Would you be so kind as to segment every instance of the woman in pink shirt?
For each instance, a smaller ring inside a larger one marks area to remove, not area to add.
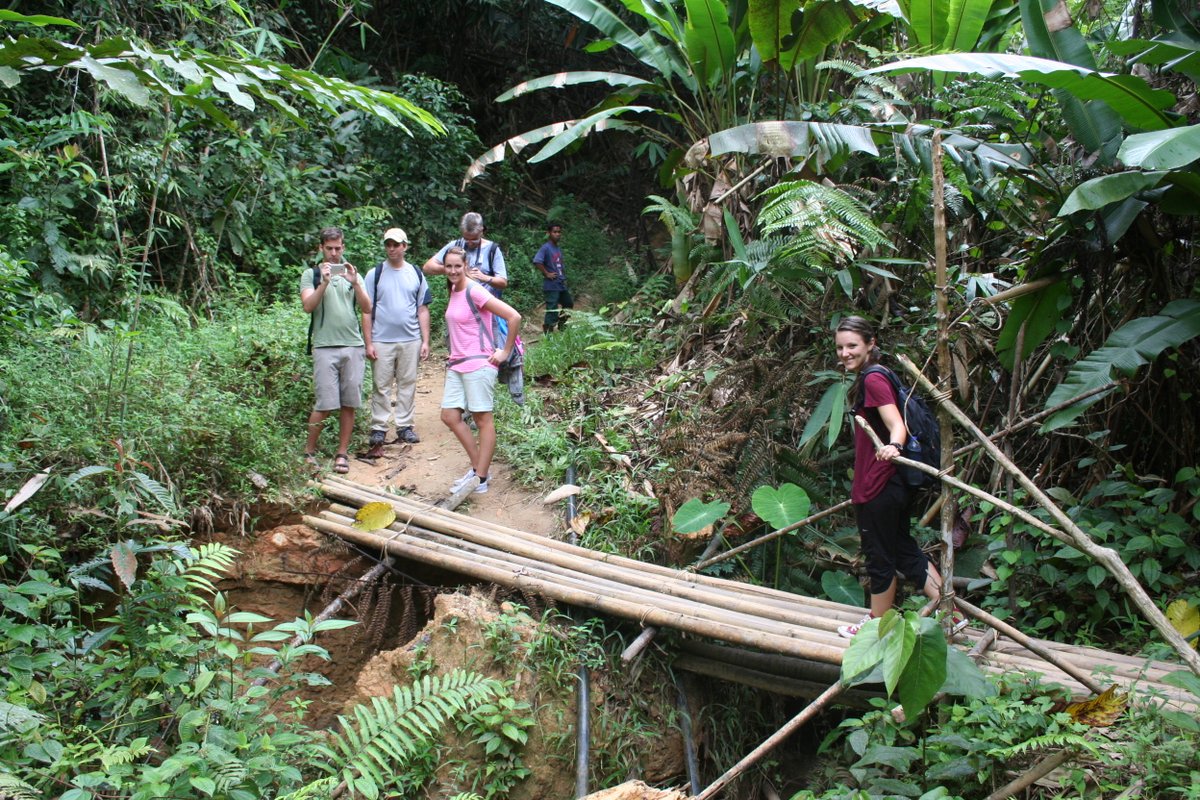
[[[878,373],[862,374],[867,367],[879,363],[881,355],[871,324],[861,317],[851,316],[840,321],[835,336],[837,357],[848,373],[857,377],[848,394],[854,415],[862,415],[885,444],[877,451],[866,432],[854,425],[855,460],[851,493],[870,585],[870,613],[858,623],[840,626],[838,631],[843,637],[852,638],[866,621],[883,615],[894,604],[898,574],[918,585],[929,598],[937,599],[941,584],[940,574],[910,534],[910,491],[891,462],[901,453],[907,432],[896,394],[888,378]]]
[[[473,493],[480,494],[488,492],[489,471],[496,445],[496,438],[493,414],[495,385],[498,367],[511,356],[520,327],[521,317],[517,311],[468,278],[465,253],[461,247],[450,247],[443,260],[450,296],[445,316],[449,338],[450,352],[441,408],[441,419],[461,443],[471,462],[471,468],[451,486],[451,493],[456,492],[474,478],[480,480]],[[504,343],[495,342],[493,316],[499,316],[509,324]],[[478,432],[478,442],[463,417],[463,411],[470,411]]]

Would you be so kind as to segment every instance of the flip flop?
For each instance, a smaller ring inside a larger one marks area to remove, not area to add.
[[[349,456],[345,453],[339,453],[335,456],[334,463],[334,472],[341,474],[349,473]]]

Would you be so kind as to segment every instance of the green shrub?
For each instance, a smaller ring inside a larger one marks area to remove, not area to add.
[[[8,348],[0,357],[4,424],[0,432],[0,460],[13,463],[12,480],[45,467],[60,475],[91,465],[109,466],[117,473],[142,473],[171,488],[182,507],[220,497],[227,501],[259,495],[255,474],[265,477],[275,491],[298,478],[297,460],[311,403],[311,366],[304,349],[307,320],[297,302],[263,308],[248,299],[244,305],[230,305],[211,320],[187,321],[144,310],[144,330],[133,333],[115,326],[88,326],[72,337],[43,336]],[[73,498],[84,507],[99,504],[112,489],[111,482],[88,478],[72,485]],[[105,525],[101,517],[90,517],[95,524]]]

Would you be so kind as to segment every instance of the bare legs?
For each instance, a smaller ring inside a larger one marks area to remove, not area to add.
[[[339,441],[338,454],[347,454],[353,431],[356,408],[350,407],[341,407],[339,411]],[[324,420],[334,412],[328,411],[313,411],[308,420],[308,431],[305,449],[306,454],[315,453]]]
[[[894,604],[897,586],[897,581],[894,577],[887,590],[879,594],[872,594],[870,598],[870,612],[872,617],[878,618],[883,616]],[[922,592],[929,598],[934,600],[938,599],[942,583],[941,575],[931,561],[927,566],[926,579]]]
[[[496,437],[493,412],[472,412],[472,417],[478,430],[478,442],[469,427],[462,419],[462,409],[450,408],[442,408],[441,413],[441,420],[454,434],[464,449],[476,474],[482,478],[487,478],[496,446]]]

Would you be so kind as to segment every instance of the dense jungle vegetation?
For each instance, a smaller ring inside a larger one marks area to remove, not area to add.
[[[324,731],[310,727],[300,686],[326,679],[297,665],[324,652],[318,634],[350,621],[270,620],[229,607],[218,586],[237,553],[207,539],[215,530],[251,536],[258,516],[314,501],[300,457],[311,392],[297,282],[326,224],[345,228],[348,253],[377,253],[380,230],[401,224],[421,259],[451,236],[463,211],[479,210],[515,265],[509,301],[531,316],[542,299],[531,261],[550,217],[564,223],[568,270],[585,301],[566,330],[529,350],[530,405],[500,408],[501,459],[541,489],[579,465],[588,546],[683,567],[698,556],[683,534],[710,524],[733,545],[803,518],[764,512],[763,490],[782,508],[826,508],[848,498],[851,451],[844,379],[833,358],[830,327],[850,312],[875,320],[888,353],[910,357],[1016,465],[1008,470],[958,427],[954,476],[1028,511],[1029,517],[961,493],[922,520],[921,538],[935,551],[954,534],[957,590],[993,614],[1038,637],[1179,663],[1174,684],[1200,698],[1200,672],[1187,659],[1200,629],[1200,253],[1200,11],[1188,0],[470,0],[441,1],[16,0],[0,11],[0,488],[0,798],[419,797],[443,756],[435,729],[449,726],[487,751],[465,797],[505,797],[521,778],[520,744],[530,723],[503,683],[464,672],[429,676]],[[887,701],[829,724],[817,763],[800,772],[780,756],[738,779],[726,797],[985,797],[1048,753],[1071,756],[1056,778],[1022,790],[1027,797],[1200,798],[1200,723],[1187,713],[1132,705],[1114,727],[1092,728],[1066,714],[1047,687],[1013,679],[898,720]],[[710,567],[710,573],[862,605],[854,520],[838,514]],[[792,713],[762,693],[738,688],[710,713],[704,777],[717,777]],[[1127,568],[1128,581],[1073,540],[1048,536],[1045,526],[1076,526]],[[641,730],[631,726],[607,773],[615,783],[632,771]],[[589,644],[589,667],[614,666],[620,645]],[[588,640],[593,628],[578,625],[545,640]],[[281,676],[256,685],[271,657],[284,662]],[[930,634],[910,613],[911,638]]]

